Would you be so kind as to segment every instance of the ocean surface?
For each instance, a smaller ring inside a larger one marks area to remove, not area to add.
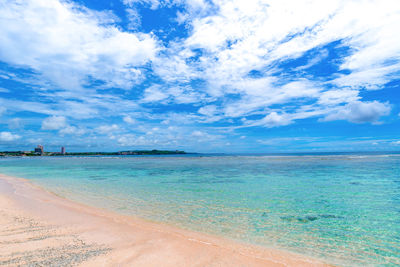
[[[50,191],[67,198],[94,206],[105,208],[119,213],[138,216],[156,221],[164,222],[187,229],[223,236],[234,240],[287,250],[322,259],[329,263],[344,266],[373,266],[380,265],[391,266],[400,265],[400,154],[339,154],[309,155],[234,155],[140,156],[112,157],[46,157],[24,158],[0,158],[0,173],[26,178]]]

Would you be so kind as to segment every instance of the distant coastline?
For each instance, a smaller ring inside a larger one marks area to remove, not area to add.
[[[132,150],[112,152],[67,152],[63,153],[57,152],[49,152],[45,151],[41,153],[38,153],[34,151],[0,151],[0,157],[13,157],[34,156],[32,157],[41,156],[114,156],[137,155],[193,155],[202,157],[207,156],[270,156],[274,157],[287,156],[344,156],[351,156],[360,155],[367,156],[390,155],[396,155],[400,154],[400,151],[395,150],[393,151],[329,151],[325,152],[321,151],[317,152],[312,152],[308,151],[302,152],[280,152],[258,153],[210,153],[188,152],[180,150],[160,150],[155,149],[151,150]]]
[[[7,157],[18,156],[16,157],[25,156],[34,156],[32,157],[41,156],[101,156],[124,155],[169,155],[184,154],[188,154],[187,152],[179,150],[159,150],[153,149],[155,150],[131,150],[127,151],[109,152],[68,152],[63,154],[59,152],[51,152],[35,153],[35,151],[6,151],[0,152],[0,157]],[[188,153],[191,154],[193,153]]]

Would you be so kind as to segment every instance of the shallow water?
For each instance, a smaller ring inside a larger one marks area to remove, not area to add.
[[[145,157],[68,157],[0,158],[0,173],[27,178],[49,190],[59,195],[88,204],[113,210],[123,214],[136,215],[152,220],[165,222],[185,228],[224,236],[233,239],[265,246],[284,249],[324,259],[329,263],[348,266],[365,265],[400,265],[400,154],[386,155],[330,155],[274,156],[213,156]]]

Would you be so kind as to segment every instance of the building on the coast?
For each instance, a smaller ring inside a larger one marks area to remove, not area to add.
[[[65,147],[61,147],[61,154],[64,155],[65,155],[66,151],[65,152]]]
[[[44,149],[42,145],[38,145],[34,150],[35,155],[36,154],[40,154],[41,156],[44,152]]]

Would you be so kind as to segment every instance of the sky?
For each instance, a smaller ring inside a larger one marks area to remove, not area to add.
[[[342,151],[400,151],[400,0],[233,0],[28,0],[0,0],[0,150],[31,150],[40,143],[48,151],[57,151],[64,145],[67,151],[113,151],[143,149],[176,149],[194,152],[220,152],[247,153]]]

